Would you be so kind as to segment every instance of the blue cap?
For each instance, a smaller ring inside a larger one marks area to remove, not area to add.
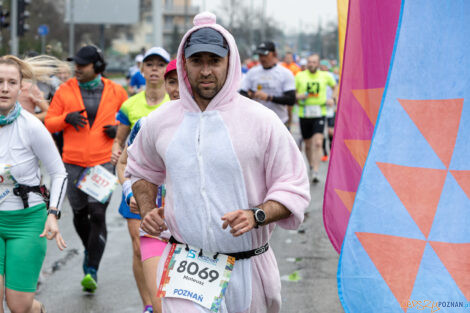
[[[217,55],[221,57],[225,57],[228,53],[228,45],[225,39],[221,33],[214,29],[209,27],[205,27],[199,29],[192,33],[185,43],[184,52],[186,58],[190,57],[196,53],[203,52],[209,52]]]

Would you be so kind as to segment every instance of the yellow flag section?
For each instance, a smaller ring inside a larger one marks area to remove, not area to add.
[[[337,0],[338,22],[338,30],[339,50],[339,54],[340,76],[342,72],[343,55],[344,53],[344,47],[346,31],[348,11],[349,4],[349,0]]]

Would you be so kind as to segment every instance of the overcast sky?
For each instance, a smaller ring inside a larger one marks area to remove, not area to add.
[[[305,30],[309,28],[317,29],[316,28],[320,20],[323,25],[332,20],[337,21],[337,0],[266,0],[267,10],[267,16],[275,18],[280,24],[280,26],[290,32],[299,30],[301,26]],[[207,11],[216,12],[220,12],[220,7],[224,0],[193,0],[192,3],[199,6],[202,10],[205,6]],[[253,2],[254,8],[259,8],[263,2],[262,0],[238,0],[237,3],[242,2],[249,6]]]

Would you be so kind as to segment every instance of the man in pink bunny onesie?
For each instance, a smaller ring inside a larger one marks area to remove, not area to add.
[[[235,41],[231,34],[215,22],[215,15],[206,12],[196,16],[194,20],[195,26],[186,33],[179,47],[177,58],[177,69],[180,88],[180,100],[168,102],[150,114],[130,149],[126,174],[132,180],[134,193],[143,217],[142,228],[150,234],[157,235],[168,227],[176,241],[208,251],[228,254],[255,250],[266,245],[276,224],[286,229],[297,229],[304,219],[304,212],[310,201],[309,185],[304,161],[293,138],[279,118],[270,109],[237,93],[241,78],[240,58]],[[225,296],[218,312],[240,313],[247,312],[279,312],[281,304],[281,286],[278,268],[272,248],[262,253],[236,261]],[[163,312],[210,312],[201,306],[188,300],[167,297],[162,300]],[[158,186],[165,181],[167,190],[165,209],[155,209],[155,199]],[[160,261],[157,281],[160,282],[165,261],[172,245],[168,245]]]

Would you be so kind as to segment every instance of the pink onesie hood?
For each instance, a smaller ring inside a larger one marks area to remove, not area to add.
[[[226,40],[229,46],[229,63],[227,77],[224,85],[217,95],[212,99],[207,108],[208,111],[216,109],[223,110],[223,106],[230,104],[236,95],[240,85],[241,79],[241,66],[239,54],[234,38],[228,31],[218,24],[216,24],[216,16],[209,12],[204,12],[195,16],[193,21],[194,25],[184,36],[178,49],[177,60],[177,70],[180,89],[180,98],[183,106],[190,111],[195,112],[201,111],[193,98],[191,88],[183,65],[184,47],[187,40],[192,33],[201,28],[209,27],[214,29],[221,33]]]

